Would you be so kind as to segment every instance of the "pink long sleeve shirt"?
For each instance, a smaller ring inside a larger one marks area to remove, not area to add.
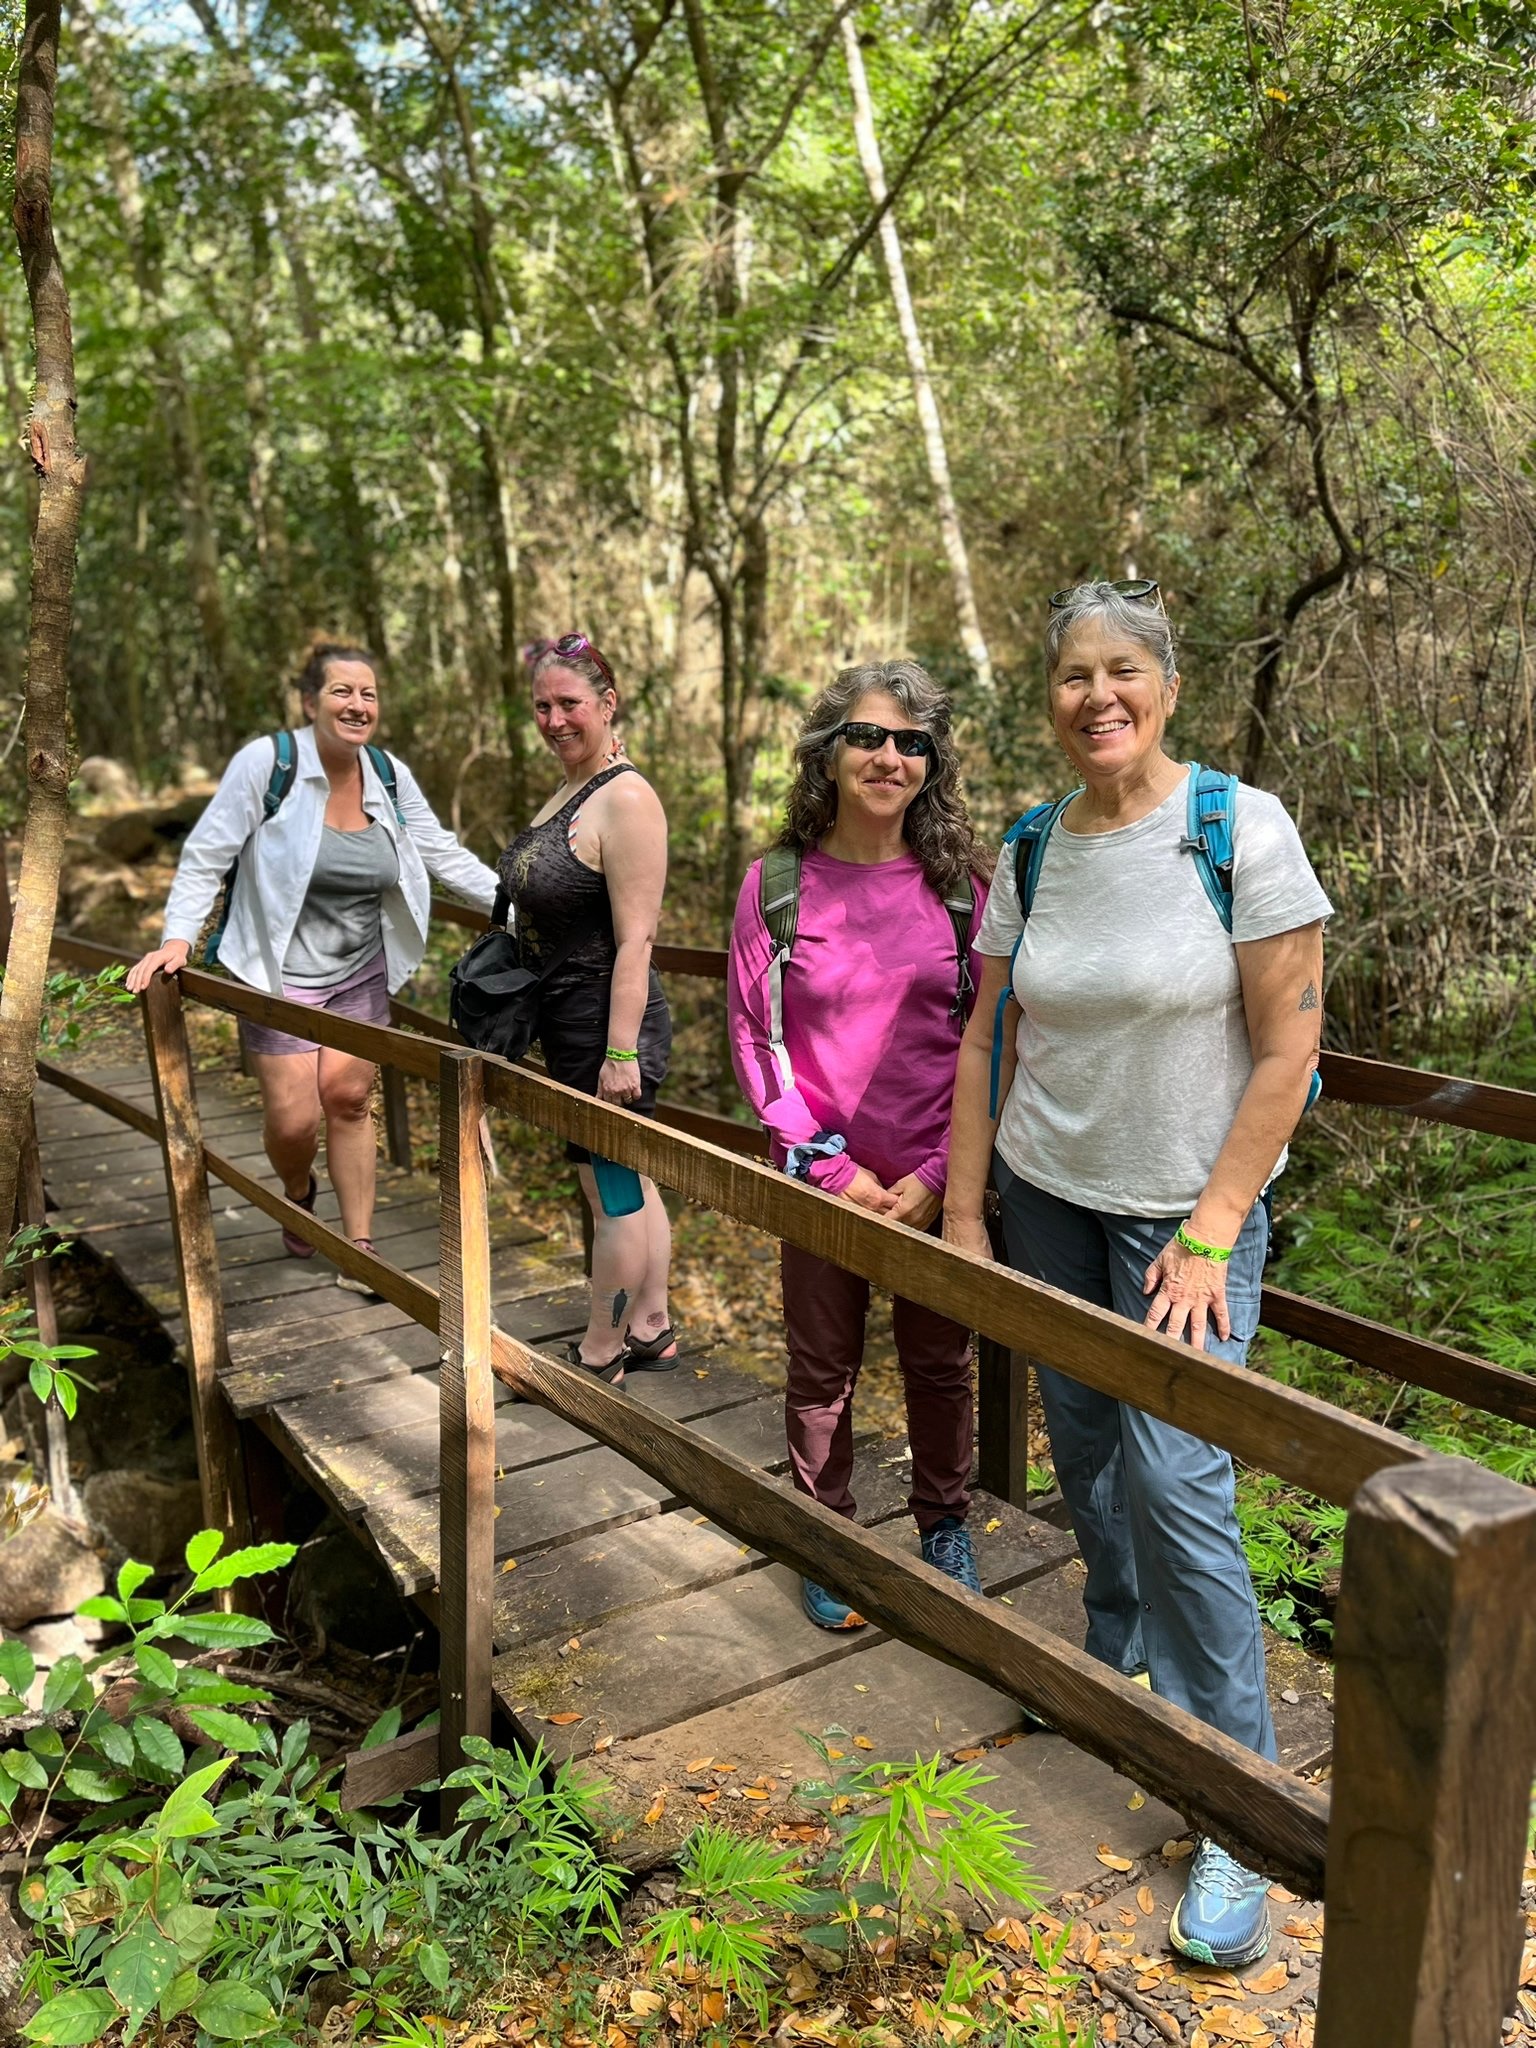
[[[728,1003],[733,1064],[743,1092],[771,1136],[775,1161],[782,1167],[788,1148],[825,1131],[844,1135],[846,1152],[811,1164],[811,1184],[833,1194],[844,1190],[862,1165],[888,1187],[914,1171],[936,1194],[945,1188],[950,1114],[963,1019],[952,1016],[957,986],[954,930],[948,913],[911,853],[874,866],[848,863],[814,849],[803,857],[797,934],[783,980],[783,1032],[795,1084],[786,1089],[769,1046],[769,963],[775,950],[758,902],[760,861],[749,868],[738,900],[729,958]],[[985,899],[985,887],[973,879],[972,949]],[[972,984],[979,983],[979,962],[971,951]]]

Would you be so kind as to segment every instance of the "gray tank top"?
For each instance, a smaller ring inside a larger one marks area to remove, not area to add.
[[[301,988],[329,987],[346,980],[363,968],[382,948],[381,899],[399,880],[398,856],[389,832],[375,819],[362,831],[344,831],[324,825],[316,862],[282,968],[282,980]]]

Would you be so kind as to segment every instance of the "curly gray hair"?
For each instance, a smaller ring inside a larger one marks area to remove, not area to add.
[[[1087,582],[1074,588],[1063,603],[1052,610],[1045,634],[1044,653],[1047,682],[1054,678],[1067,640],[1083,625],[1101,623],[1143,646],[1157,661],[1164,683],[1171,683],[1177,672],[1176,646],[1172,625],[1161,605],[1123,595],[1109,582]]]
[[[930,733],[935,743],[923,783],[903,817],[903,835],[933,888],[945,896],[960,886],[969,873],[989,880],[996,858],[976,837],[964,802],[958,756],[951,729],[951,702],[946,692],[913,660],[861,664],[842,670],[810,707],[795,748],[797,775],[787,798],[785,823],[777,843],[805,850],[815,847],[831,828],[837,812],[836,761],[844,742],[837,735],[864,696],[877,692],[892,696],[912,725]]]

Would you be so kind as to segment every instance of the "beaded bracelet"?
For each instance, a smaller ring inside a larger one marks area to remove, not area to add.
[[[1175,1241],[1184,1249],[1197,1256],[1223,1263],[1229,1261],[1232,1255],[1231,1248],[1222,1248],[1211,1245],[1193,1236],[1188,1230],[1185,1224],[1181,1223],[1175,1232]]]
[[[639,1056],[638,1050],[620,1050],[608,1045],[606,1049],[606,1058],[611,1061],[622,1062],[630,1062],[637,1061]]]

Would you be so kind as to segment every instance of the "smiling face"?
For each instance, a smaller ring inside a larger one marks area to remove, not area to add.
[[[1178,676],[1165,681],[1157,657],[1137,641],[1103,621],[1088,620],[1066,639],[1050,683],[1051,714],[1057,736],[1085,783],[1131,780],[1151,767],[1161,753],[1165,726],[1177,700]]]
[[[599,691],[584,677],[559,663],[545,667],[532,685],[532,699],[537,726],[546,745],[566,767],[607,751],[616,704],[613,691]]]
[[[831,768],[838,792],[839,817],[851,810],[885,823],[900,820],[924,784],[929,766],[926,756],[901,756],[889,738],[874,752],[858,748],[843,739],[836,743]],[[911,728],[912,721],[892,695],[880,691],[865,693],[848,712],[848,722],[867,722],[895,731]]]
[[[378,683],[373,669],[365,662],[346,658],[328,661],[320,688],[312,702],[316,739],[360,749],[372,739],[379,719]]]

